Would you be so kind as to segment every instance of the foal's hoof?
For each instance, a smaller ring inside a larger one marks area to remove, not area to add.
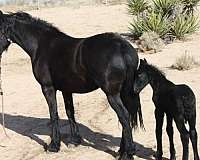
[[[162,154],[159,154],[157,151],[154,155],[155,159],[158,160],[162,160]]]
[[[58,152],[60,149],[60,143],[56,143],[52,141],[51,142],[47,147],[46,150],[50,152]]]
[[[82,139],[80,135],[75,135],[77,136],[71,136],[71,140],[70,143],[76,146],[80,145],[82,141]]]

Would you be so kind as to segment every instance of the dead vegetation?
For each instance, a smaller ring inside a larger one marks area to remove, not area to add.
[[[163,41],[159,36],[159,35],[154,32],[144,32],[137,42],[135,43],[138,45],[139,51],[151,54],[161,51],[164,47],[165,45]]]
[[[191,55],[186,52],[185,53],[176,59],[174,64],[171,64],[173,65],[169,68],[180,70],[189,70],[195,67],[200,65],[200,64],[199,62],[195,60],[194,56]]]

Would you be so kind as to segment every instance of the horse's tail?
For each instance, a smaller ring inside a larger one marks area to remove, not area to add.
[[[144,129],[145,129],[144,127],[142,111],[141,106],[139,93],[134,93],[133,90],[133,85],[135,77],[135,72],[137,72],[129,68],[127,68],[127,81],[129,84],[130,88],[128,89],[129,93],[134,94],[133,99],[134,97],[133,104],[134,102],[134,106],[129,106],[132,108],[128,109],[130,116],[130,123],[132,128],[136,129],[140,125],[141,128]]]
[[[135,98],[133,100],[134,106],[126,106],[127,109],[129,113],[130,117],[130,124],[132,128],[138,128],[138,126],[140,123],[140,127],[144,129],[143,118],[142,113],[140,100],[139,93],[134,93],[133,87],[134,85],[135,76],[137,71],[137,68],[139,63],[139,59],[136,50],[131,46],[129,46],[124,48],[124,58],[126,65],[127,70],[126,73],[126,82],[125,80],[126,85],[125,86],[125,90],[128,91],[128,94],[133,94],[131,97]],[[138,124],[138,120],[139,120],[139,124]]]

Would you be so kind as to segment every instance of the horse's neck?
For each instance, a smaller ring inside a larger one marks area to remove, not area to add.
[[[10,36],[9,36],[12,41],[13,42],[19,45],[31,58],[32,59],[33,59],[36,53],[38,46],[38,42],[36,38],[30,31],[26,31],[27,28],[25,27],[24,26],[22,30],[22,26],[18,25],[19,26],[14,28],[16,29],[12,31]]]

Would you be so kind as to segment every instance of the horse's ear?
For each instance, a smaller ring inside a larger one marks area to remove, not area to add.
[[[0,9],[0,15],[3,15],[3,13]]]

